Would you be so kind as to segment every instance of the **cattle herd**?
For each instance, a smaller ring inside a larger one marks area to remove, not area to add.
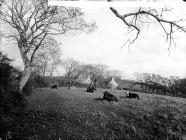
[[[103,94],[103,96],[102,100],[105,100],[111,102],[109,101],[114,101],[118,102],[118,100],[116,96],[107,91],[104,91]],[[138,94],[128,91],[126,88],[123,90],[126,94],[126,98],[132,99],[132,98],[140,100],[138,99],[140,99]],[[93,93],[96,89],[96,87],[94,86],[89,86],[86,91],[87,92]],[[55,84],[51,86],[51,89],[57,89],[58,88],[56,84]],[[75,89],[74,87],[73,89]]]
[[[110,102],[110,101],[114,101],[118,102],[118,100],[116,96],[107,91],[105,91],[103,92],[103,96],[102,100],[106,100]],[[139,95],[138,94],[127,91],[127,93],[125,90],[126,94],[126,98],[132,99],[132,98],[140,100],[139,99]]]

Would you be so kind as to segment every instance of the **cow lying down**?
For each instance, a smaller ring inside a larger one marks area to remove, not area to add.
[[[106,91],[104,92],[103,93],[103,100],[111,101],[115,101],[118,102],[117,98],[115,98],[117,97],[113,95],[107,91]]]
[[[53,89],[57,89],[57,85],[52,85],[51,88]]]
[[[87,90],[87,92],[89,92],[93,93],[95,89],[96,91],[96,88],[94,87],[88,87]]]
[[[140,99],[138,94],[129,92],[130,91],[127,91],[126,96],[126,98],[131,98],[129,99],[133,98]]]

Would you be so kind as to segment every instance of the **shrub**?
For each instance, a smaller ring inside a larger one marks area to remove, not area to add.
[[[47,87],[48,85],[49,84],[45,81],[44,77],[43,77],[39,75],[31,75],[28,81],[24,87],[22,92],[26,95],[31,95],[33,91],[34,88],[38,88]]]
[[[18,114],[22,114],[19,112],[22,112],[26,104],[24,103],[26,103],[24,98],[23,95],[19,94],[18,89],[18,81],[17,76],[19,76],[20,72],[12,66],[10,64],[12,60],[7,57],[7,55],[3,55],[1,51],[0,54],[0,95],[0,136],[1,137],[5,136],[10,128],[10,126],[12,123],[15,117],[12,117],[12,115],[14,116]]]

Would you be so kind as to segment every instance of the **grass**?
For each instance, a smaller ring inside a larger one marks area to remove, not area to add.
[[[103,97],[102,92],[106,90],[100,89],[96,90],[95,93],[88,93],[82,88],[77,88],[76,90],[72,90],[64,88],[55,89],[45,88],[35,89],[35,93],[27,98],[28,102],[27,109],[19,116],[11,127],[12,136],[16,139],[39,139],[43,140],[78,139],[83,140],[85,139],[116,140],[122,139],[127,140],[186,140],[186,99],[166,96],[139,93],[140,100],[125,98],[125,94],[121,91],[109,91],[118,97],[119,102],[111,102],[94,100]]]

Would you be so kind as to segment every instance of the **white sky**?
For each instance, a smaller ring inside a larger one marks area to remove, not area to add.
[[[124,78],[134,78],[134,72],[144,72],[155,73],[160,74],[164,76],[176,75],[181,77],[186,76],[186,66],[185,62],[186,58],[186,34],[179,34],[176,41],[177,45],[175,49],[174,45],[170,50],[170,54],[168,51],[168,45],[165,41],[165,37],[162,31],[158,25],[151,25],[148,30],[144,29],[141,33],[137,41],[131,46],[129,51],[127,47],[122,47],[127,38],[126,30],[126,26],[106,7],[87,6],[83,6],[82,10],[85,12],[85,18],[89,20],[89,21],[94,20],[98,27],[96,31],[90,34],[83,33],[79,34],[69,34],[57,36],[56,39],[62,43],[62,48],[63,54],[61,57],[62,59],[69,58],[73,58],[80,61],[84,63],[89,63],[93,64],[98,63],[102,63],[108,65],[112,69],[116,69],[122,71],[124,75]],[[16,45],[12,45],[8,40],[3,39],[1,43],[1,47],[0,49],[8,53],[10,57],[16,59],[15,65],[20,66],[22,61],[21,60],[19,52]],[[183,15],[182,9],[184,8],[177,8],[171,17],[178,16],[181,12]],[[131,10],[129,7],[127,10]],[[126,4],[125,7],[126,10]]]

